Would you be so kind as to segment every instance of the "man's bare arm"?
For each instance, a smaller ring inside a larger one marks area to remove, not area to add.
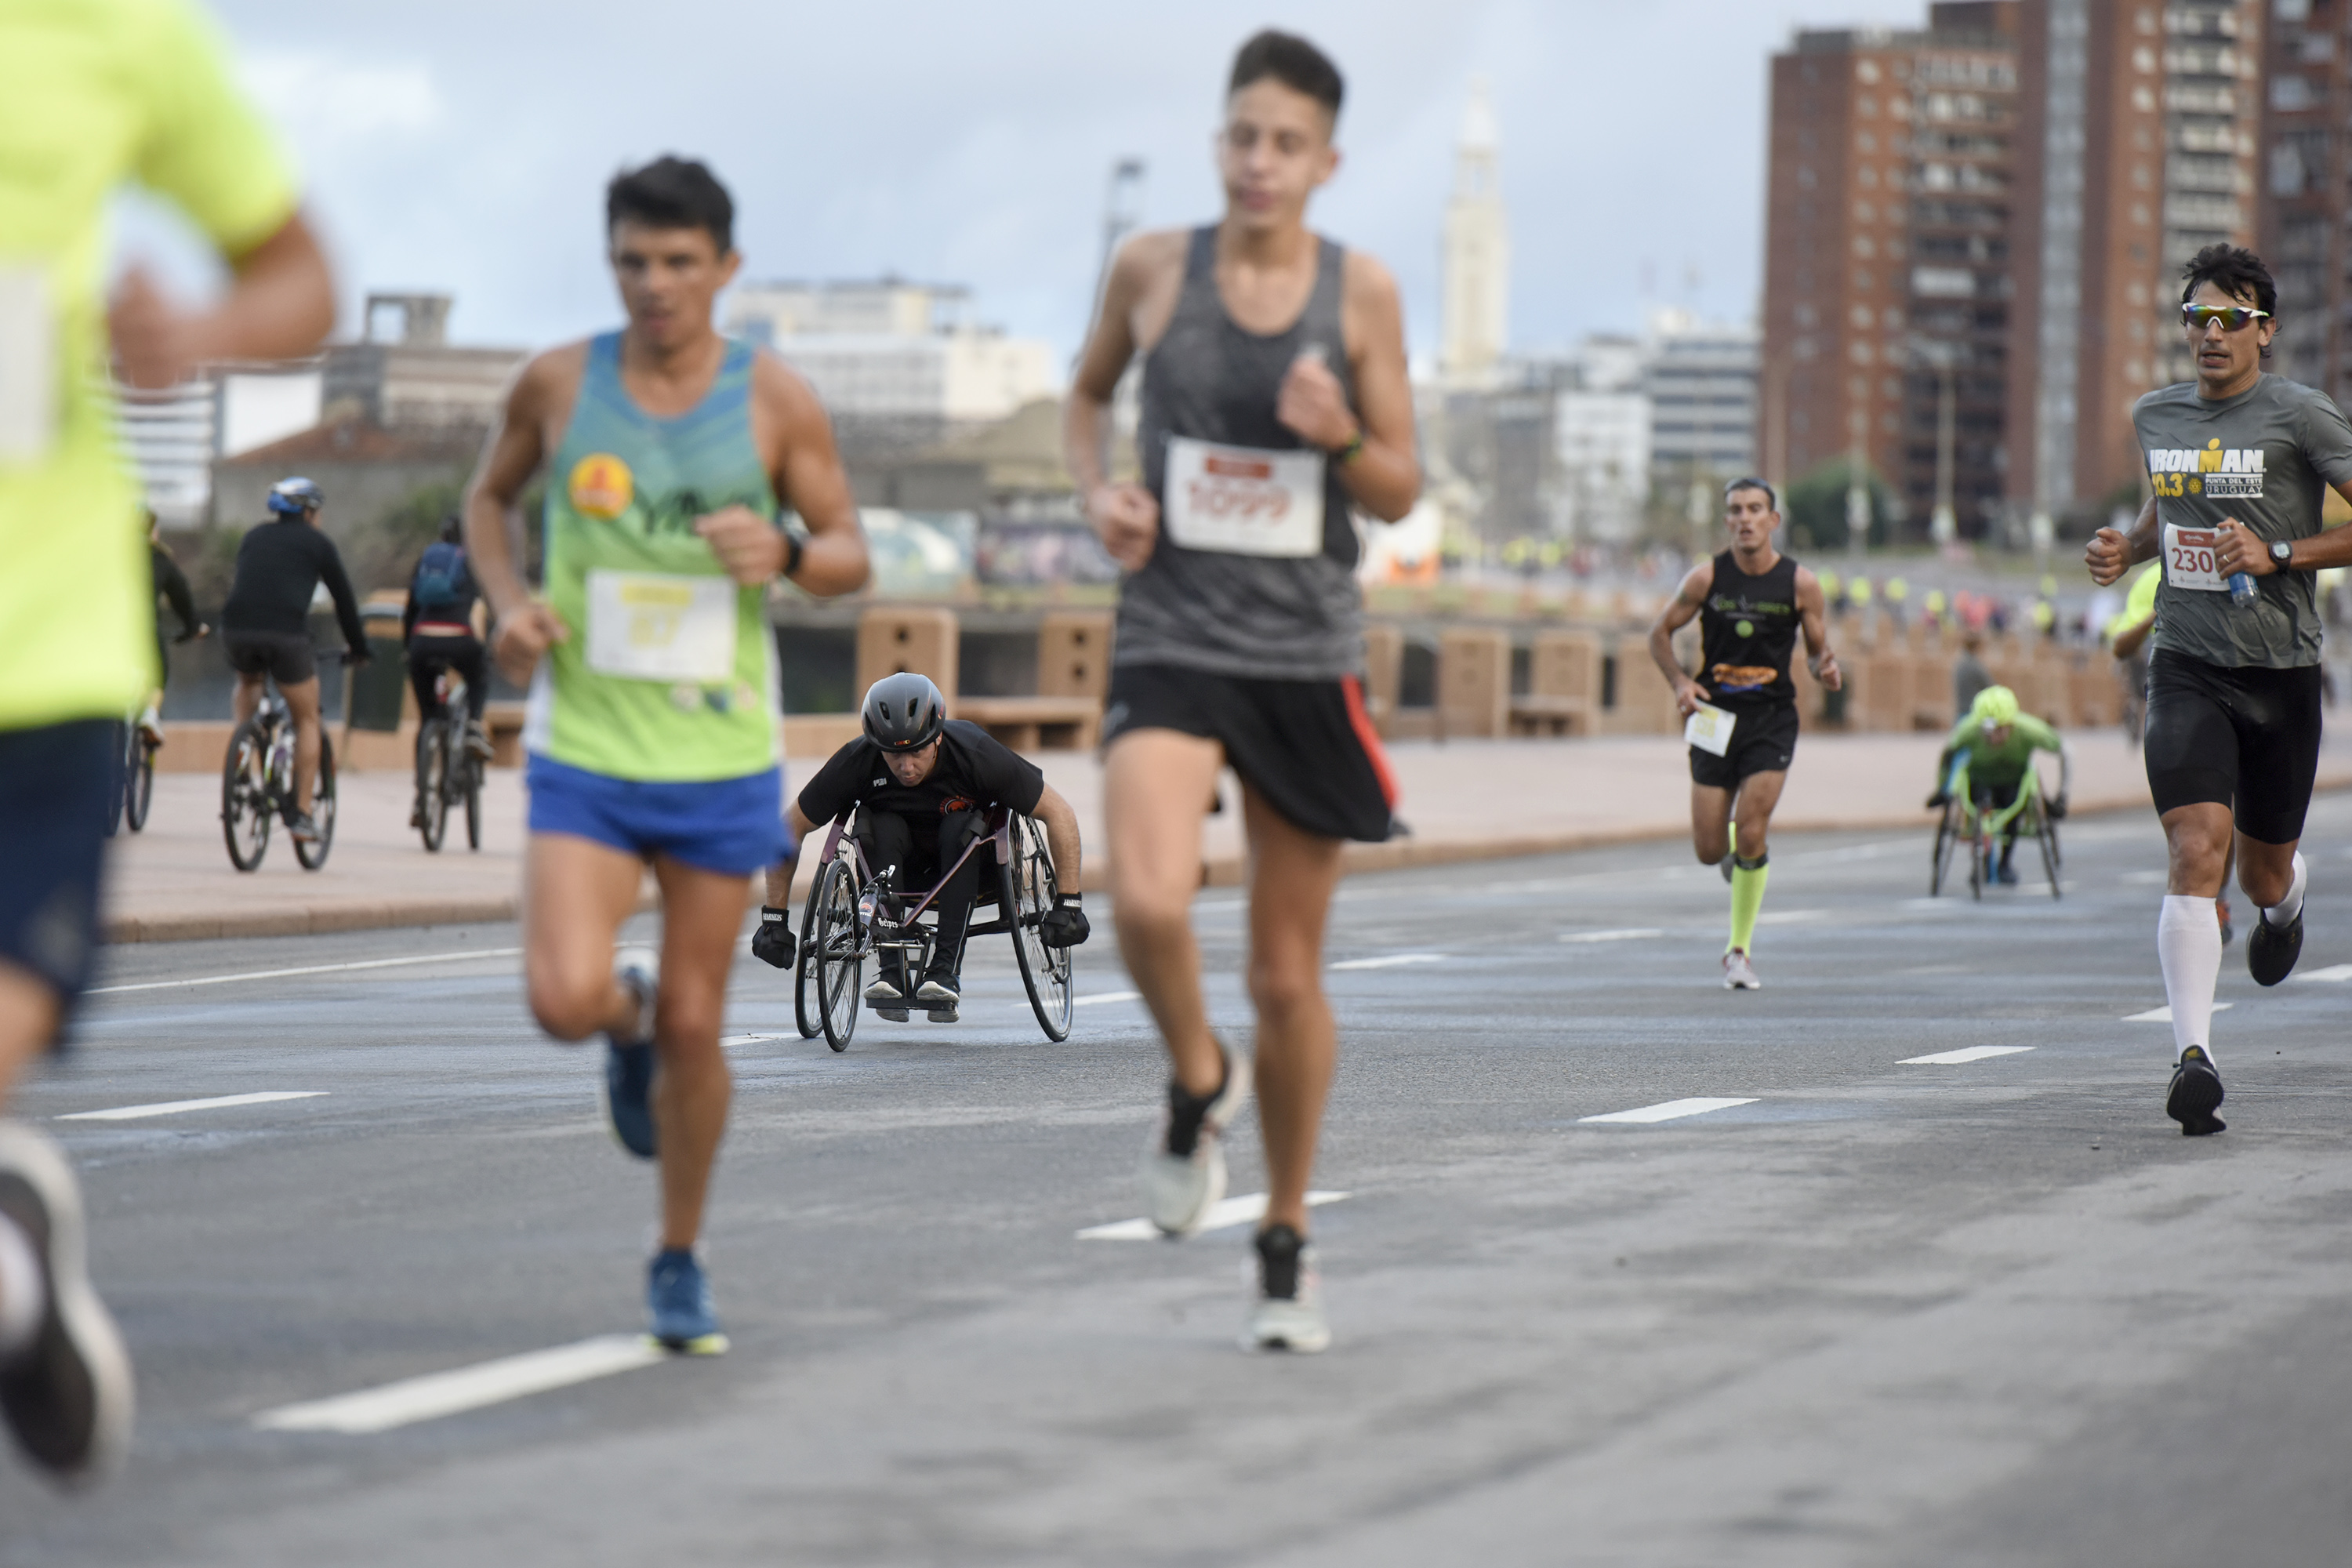
[[[1674,598],[1664,607],[1652,628],[1648,643],[1654,662],[1667,680],[1675,695],[1678,710],[1687,718],[1697,703],[1705,701],[1705,693],[1679,665],[1672,648],[1673,635],[1697,616],[1712,585],[1712,562],[1695,566],[1685,576]]]
[[[2127,532],[2104,527],[2096,531],[2085,547],[2085,562],[2095,584],[2104,587],[2117,582],[2135,563],[2153,558],[2158,552],[2156,501],[2152,496],[2145,503],[2137,519]]]
[[[1815,574],[1800,566],[1796,574],[1796,591],[1802,635],[1806,645],[1809,668],[1826,689],[1834,690],[1842,688],[1842,669],[1827,641],[1825,596]]]
[[[1174,261],[1181,265],[1181,235],[1156,234],[1135,237],[1120,248],[1106,280],[1102,305],[1082,353],[1065,407],[1064,456],[1088,520],[1115,562],[1128,570],[1139,570],[1150,559],[1160,535],[1159,502],[1140,484],[1108,482],[1108,412],[1118,384],[1137,352],[1136,321],[1152,284]]]
[[[465,498],[464,522],[468,561],[490,613],[492,653],[510,679],[524,679],[548,646],[570,635],[551,607],[533,601],[517,558],[522,525],[518,509],[522,494],[545,460],[545,432],[551,411],[577,374],[581,353],[577,348],[541,354],[528,363],[510,388],[499,423],[492,430]]]
[[[335,315],[333,279],[320,245],[299,212],[261,242],[229,259],[234,280],[226,295],[209,310],[184,313],[169,303],[143,270],[133,269],[123,280],[110,308],[110,340],[124,381],[134,386],[153,389],[177,384],[202,363],[237,359],[287,359],[310,354],[332,328]]]
[[[1049,850],[1058,887],[1066,893],[1079,891],[1081,869],[1081,845],[1077,820],[1071,805],[1049,784],[1045,784],[1033,816],[1045,826]]]
[[[762,353],[756,362],[757,389],[769,417],[775,418],[783,447],[776,477],[781,493],[800,517],[810,533],[798,567],[789,579],[809,594],[827,597],[864,587],[870,575],[870,557],[852,490],[842,466],[829,417],[810,386],[779,359]]]
[[[1360,354],[1352,368],[1364,441],[1361,450],[1338,469],[1342,483],[1365,510],[1387,522],[1402,519],[1419,498],[1422,481],[1399,289],[1388,270],[1370,256],[1350,251],[1346,262],[1346,313],[1359,331]]]

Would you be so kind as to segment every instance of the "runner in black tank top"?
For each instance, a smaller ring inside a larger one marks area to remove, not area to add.
[[[1726,988],[1761,987],[1748,952],[1767,880],[1769,824],[1795,751],[1799,721],[1790,662],[1800,633],[1804,637],[1810,667],[1825,688],[1838,689],[1842,676],[1827,645],[1823,596],[1814,575],[1775,550],[1771,537],[1780,521],[1771,488],[1759,479],[1741,479],[1727,487],[1726,516],[1733,546],[1691,572],[1652,629],[1652,657],[1674,689],[1678,710],[1689,722],[1694,847],[1701,862],[1722,865],[1732,888],[1730,940],[1721,964]],[[1680,668],[1672,647],[1672,636],[1696,616],[1701,622],[1702,655],[1696,677]]]
[[[1252,1348],[1320,1351],[1329,1340],[1306,1247],[1306,1195],[1337,1043],[1322,984],[1321,936],[1345,839],[1386,838],[1395,795],[1360,689],[1362,654],[1354,516],[1395,521],[1414,504],[1421,483],[1395,283],[1371,258],[1318,237],[1306,226],[1307,201],[1338,167],[1331,138],[1343,90],[1336,68],[1307,40],[1269,31],[1249,40],[1235,58],[1216,151],[1227,212],[1213,227],[1137,236],[1116,258],[1066,411],[1066,459],[1106,549],[1126,569],[1104,727],[1106,814],[1121,955],[1164,1036],[1173,1068],[1164,1115],[1141,1163],[1147,1214],[1165,1234],[1199,1228],[1225,1186],[1221,1136],[1248,1095],[1253,1060],[1225,1047],[1209,1029],[1188,906],[1197,886],[1202,821],[1223,764],[1240,774],[1250,847],[1251,968],[1269,1194],[1258,1242],[1259,1288],[1243,1342]],[[1145,354],[1139,483],[1109,483],[1105,462],[1108,401],[1137,354]]]

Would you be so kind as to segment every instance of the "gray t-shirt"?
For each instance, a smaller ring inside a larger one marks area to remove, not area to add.
[[[2215,402],[2202,399],[2194,383],[2177,384],[2145,395],[2133,409],[2134,427],[2156,498],[2162,567],[2152,646],[2220,667],[2300,668],[2319,662],[2322,634],[2312,571],[2284,571],[2254,579],[2260,596],[2240,608],[2227,592],[2191,584],[2216,581],[2209,548],[2200,558],[2197,533],[2231,518],[2267,542],[2305,538],[2319,531],[2324,487],[2352,480],[2352,423],[2325,393],[2266,373],[2245,393]]]

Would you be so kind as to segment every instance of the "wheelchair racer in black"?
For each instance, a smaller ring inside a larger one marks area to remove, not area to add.
[[[856,806],[859,847],[877,876],[888,871],[895,893],[919,899],[988,827],[987,810],[1001,807],[1043,823],[1060,893],[1040,924],[1040,938],[1047,946],[1066,947],[1085,942],[1090,931],[1078,891],[1081,846],[1075,812],[1034,766],[971,722],[946,719],[944,698],[929,677],[904,671],[876,682],[862,704],[863,737],[845,745],[828,760],[787,809],[792,830],[801,841]],[[906,1022],[910,1005],[925,1006],[934,1022],[952,1020],[959,1005],[961,952],[987,855],[966,858],[935,901],[940,924],[929,967],[919,978],[907,976],[902,954],[885,952],[866,997],[887,1020]]]

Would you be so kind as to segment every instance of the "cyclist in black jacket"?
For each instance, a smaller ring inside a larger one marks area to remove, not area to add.
[[[151,570],[154,596],[166,602],[180,623],[180,632],[169,639],[169,643],[185,643],[206,635],[211,629],[197,618],[188,579],[161,542],[159,520],[152,510],[146,513],[151,548]],[[150,744],[160,747],[164,742],[160,727],[160,704],[169,674],[169,649],[160,612],[155,622],[159,682],[139,719],[139,726]]]
[[[309,479],[289,478],[272,487],[268,502],[274,518],[247,531],[240,545],[232,588],[221,613],[222,631],[228,661],[238,676],[235,711],[238,723],[251,717],[261,700],[266,679],[275,679],[297,727],[295,800],[289,809],[288,827],[298,839],[316,840],[310,810],[320,751],[320,693],[308,619],[313,597],[322,582],[331,596],[353,666],[368,662],[367,644],[353,590],[332,541],[315,526],[323,494]]]

